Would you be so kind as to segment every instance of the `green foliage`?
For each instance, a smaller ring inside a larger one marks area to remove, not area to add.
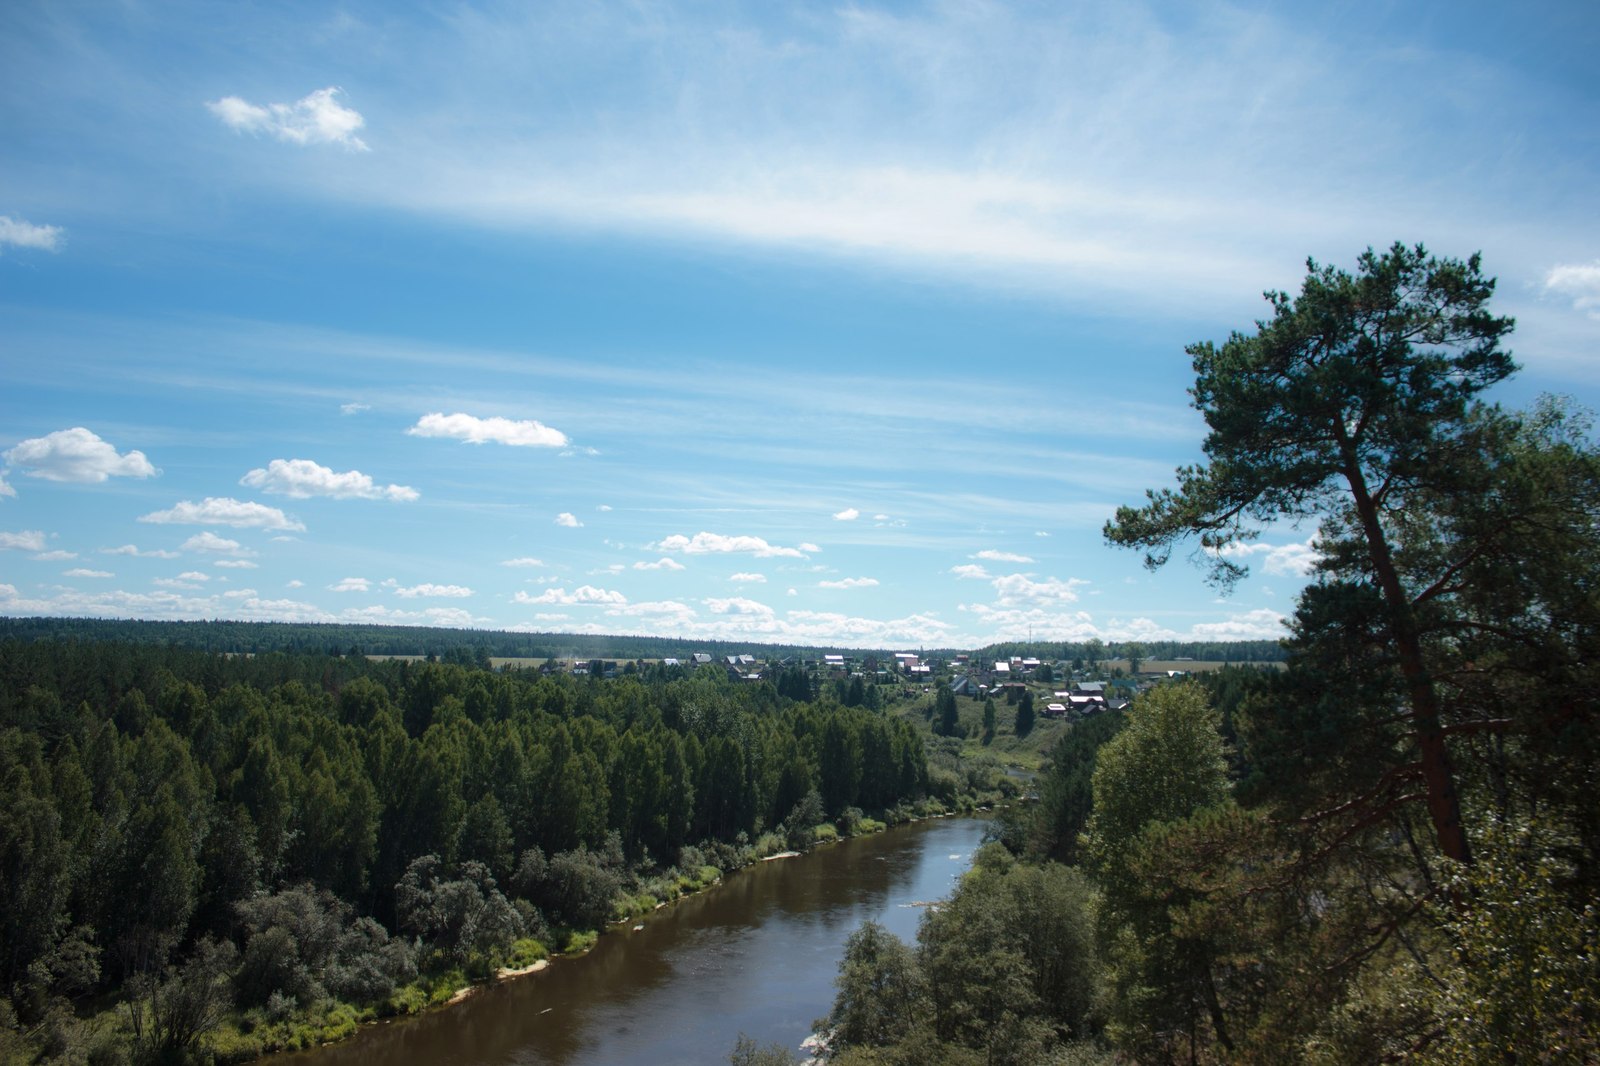
[[[1474,866],[1456,870],[1450,887],[1464,905],[1441,908],[1438,916],[1450,934],[1453,948],[1441,975],[1443,986],[1436,1008],[1437,1030],[1417,1060],[1435,1064],[1496,1064],[1511,1061],[1536,1048],[1541,1062],[1578,1065],[1600,1060],[1600,905],[1585,891],[1574,895],[1573,868],[1560,854],[1567,850],[1530,827],[1514,833],[1497,827],[1480,848]]]
[[[879,1046],[895,1043],[908,1033],[916,1017],[926,1009],[927,986],[914,951],[897,937],[875,922],[867,921],[848,938],[836,983],[837,992],[831,1013],[815,1026],[827,1033],[830,1053],[858,1045]]]

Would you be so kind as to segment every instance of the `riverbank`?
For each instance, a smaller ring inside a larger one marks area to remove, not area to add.
[[[275,1060],[274,1066],[360,1066],[373,1061],[420,1066],[446,1061],[519,1062],[531,1066],[647,1066],[724,1060],[742,1031],[766,1046],[778,1041],[793,1050],[831,1006],[843,943],[860,921],[872,920],[911,940],[925,910],[910,904],[947,895],[985,837],[987,821],[967,818],[926,818],[914,823],[808,850],[799,858],[750,865],[728,876],[718,888],[689,897],[621,930],[611,926],[591,952],[557,959],[539,976],[484,983],[460,1003],[387,1025],[369,1026],[337,1046]]]

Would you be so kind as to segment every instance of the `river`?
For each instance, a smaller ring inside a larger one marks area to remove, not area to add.
[[[347,1066],[375,1062],[405,1066],[668,1066],[725,1062],[741,1031],[765,1045],[778,1042],[795,1051],[830,1007],[845,939],[865,920],[875,920],[910,942],[914,937],[924,904],[947,896],[979,845],[989,822],[961,817],[921,822],[738,871],[724,885],[653,913],[638,932],[615,926],[585,957],[558,959],[542,972],[488,986],[452,1008],[365,1029],[350,1041],[317,1051],[276,1057],[272,1066]]]

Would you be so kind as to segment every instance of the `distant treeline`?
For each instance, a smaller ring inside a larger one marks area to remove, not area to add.
[[[1084,642],[1054,642],[1038,641],[997,643],[975,651],[974,656],[983,659],[1007,659],[1013,657],[1032,657],[1047,661],[1079,661],[1090,663],[1133,658],[1144,661],[1185,659],[1229,663],[1286,662],[1287,650],[1279,640],[1105,642],[1093,640]]]
[[[627,659],[690,658],[696,651],[713,655],[752,654],[764,659],[815,658],[827,653],[885,656],[903,648],[868,651],[821,645],[791,645],[644,636],[537,633],[426,627],[238,621],[161,621],[83,618],[0,618],[0,639],[38,640],[58,638],[164,645],[227,653],[244,653],[317,651],[329,654],[408,655],[472,662],[486,658]],[[1227,662],[1283,661],[1285,654],[1278,641],[1258,640],[1231,642],[1013,642],[993,644],[974,653],[980,658],[1035,657],[1052,661],[1124,659],[1131,655],[1144,660],[1187,658]],[[928,658],[948,658],[957,653],[954,649],[927,649]]]

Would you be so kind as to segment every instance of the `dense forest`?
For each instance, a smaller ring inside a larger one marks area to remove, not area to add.
[[[1479,395],[1515,369],[1501,345],[1512,324],[1486,309],[1493,287],[1476,260],[1445,260],[1399,245],[1363,256],[1355,274],[1313,265],[1299,296],[1271,293],[1272,315],[1252,334],[1193,346],[1195,405],[1207,419],[1206,463],[1178,470],[1177,484],[1117,513],[1105,535],[1161,566],[1181,542],[1224,588],[1242,574],[1243,546],[1277,521],[1316,522],[1319,568],[1296,604],[1285,669],[1225,668],[1195,682],[1161,685],[1059,740],[1035,806],[1013,811],[948,905],[925,921],[914,946],[867,926],[851,939],[827,1028],[833,1062],[856,1063],[1592,1063],[1600,1060],[1600,507],[1600,459],[1587,416],[1558,399],[1511,413]],[[776,1060],[771,1050],[745,1049],[747,1062]]]
[[[306,652],[229,655],[150,643],[0,640],[0,941],[0,1049],[9,1057],[168,1061],[213,1054],[235,1057],[337,1034],[363,1016],[416,1009],[468,979],[578,943],[611,920],[704,884],[756,856],[870,821],[926,812],[929,773],[920,737],[907,721],[831,699],[793,700],[768,683],[735,682],[724,670],[649,669],[617,680]]]

